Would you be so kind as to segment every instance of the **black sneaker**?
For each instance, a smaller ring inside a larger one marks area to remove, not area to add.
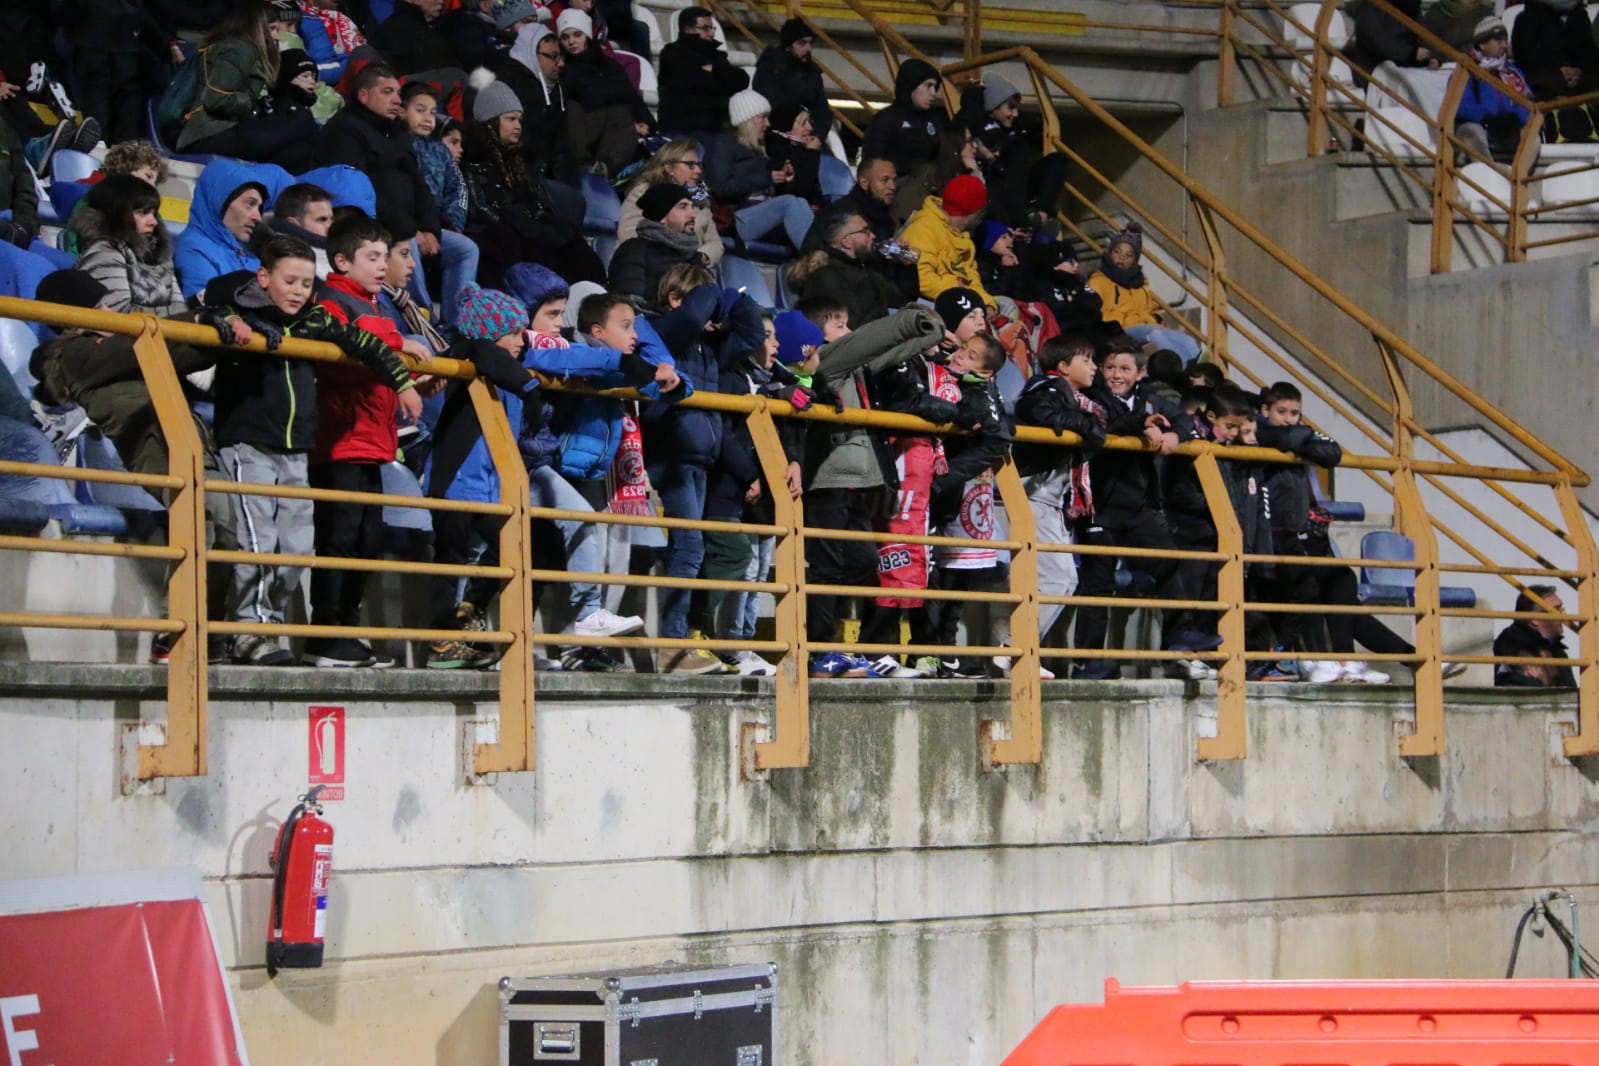
[[[302,664],[316,667],[337,668],[358,668],[372,665],[373,659],[369,652],[360,642],[346,638],[314,638],[307,641],[301,660]]]
[[[561,669],[565,672],[620,672],[623,668],[622,664],[611,658],[604,649],[589,647],[569,648],[562,653],[560,660]]]
[[[941,660],[937,676],[942,679],[987,679],[989,675],[986,663],[962,658]]]
[[[90,117],[83,120],[73,132],[70,145],[66,144],[59,145],[59,147],[67,147],[86,154],[90,153],[100,144],[102,131],[100,125],[96,119]]]
[[[373,669],[389,669],[396,666],[397,660],[392,656],[375,652],[368,641],[359,639],[354,642],[364,649],[369,659],[367,667]]]
[[[223,636],[210,636],[208,640],[208,650],[207,661],[210,666],[232,662],[233,650],[233,643],[231,638]],[[148,660],[151,664],[164,665],[169,663],[173,636],[165,633],[157,633],[153,638]]]

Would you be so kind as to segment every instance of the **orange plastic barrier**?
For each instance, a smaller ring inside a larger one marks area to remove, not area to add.
[[[1103,1005],[1066,1005],[1055,1008],[1005,1061],[1004,1066],[1446,1066],[1594,1066],[1599,1063],[1599,982],[1583,980],[1279,982],[1195,982],[1176,986],[1124,988],[1109,978]]]

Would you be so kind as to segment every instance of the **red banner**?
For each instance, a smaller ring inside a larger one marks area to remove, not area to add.
[[[0,915],[0,1064],[27,1066],[67,1066],[111,1061],[108,1052],[120,1066],[242,1066],[246,1061],[238,1040],[228,993],[202,903],[197,899],[169,899]]]

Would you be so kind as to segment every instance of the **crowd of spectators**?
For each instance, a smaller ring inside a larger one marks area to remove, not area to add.
[[[568,511],[770,522],[774,496],[804,497],[809,527],[906,535],[904,543],[808,540],[810,581],[865,587],[858,609],[861,643],[954,642],[964,612],[920,593],[1003,586],[993,478],[1018,423],[1081,434],[1079,448],[1015,448],[1044,539],[1134,548],[1214,549],[1216,534],[1181,440],[1272,443],[1323,467],[1338,463],[1338,445],[1300,425],[1298,392],[1281,383],[1256,397],[1227,382],[1148,286],[1138,226],[1111,233],[1092,272],[1055,219],[1066,167],[1023,110],[1020,90],[995,71],[965,88],[952,110],[939,72],[913,59],[899,67],[894,99],[867,124],[847,194],[820,179],[837,132],[804,20],[790,19],[750,73],[729,61],[710,11],[685,7],[657,61],[626,0],[463,0],[229,0],[73,0],[65,53],[27,17],[0,57],[0,199],[10,212],[0,257],[48,257],[36,295],[62,303],[187,319],[214,327],[225,345],[303,337],[334,343],[354,359],[344,366],[176,345],[172,353],[205,427],[217,476],[245,482],[381,493],[385,466],[401,461],[431,497],[492,503],[502,487],[465,385],[415,373],[416,362],[440,354],[471,363],[492,386],[518,439],[534,504]],[[166,456],[128,339],[69,328],[34,353],[40,413],[78,404],[135,471],[163,470]],[[577,520],[535,524],[536,547],[576,572],[761,580],[772,563],[771,539],[672,527],[662,547],[631,543],[628,526]],[[354,559],[383,551],[380,507],[215,494],[213,524],[219,546]],[[909,413],[967,431],[959,438],[785,422],[783,477],[770,478],[741,419],[677,402],[699,391]],[[1256,553],[1331,555],[1302,467],[1261,467],[1223,464]],[[1172,599],[1213,597],[1215,567],[1167,560],[1050,554],[1041,566],[1041,592],[1109,596],[1125,584]],[[485,668],[498,653],[471,635],[486,628],[499,582],[438,580],[428,625],[459,634],[425,649],[429,668]],[[1409,647],[1371,618],[1259,618],[1250,647],[1328,655]],[[756,629],[757,596],[667,589],[659,595],[660,636],[749,639]],[[216,617],[281,623],[302,595],[302,568],[241,565],[214,584]],[[590,637],[638,633],[620,586],[574,583],[545,598],[546,630]],[[386,666],[394,662],[363,640],[314,638],[296,655],[275,636],[214,641],[213,658],[257,665]],[[55,245],[40,243],[35,178],[61,149],[90,147],[110,145]],[[815,676],[986,677],[1006,660],[816,654]],[[1338,567],[1254,567],[1249,580],[1278,602],[1353,604],[1353,573]],[[1165,611],[1161,637],[1174,677],[1214,677],[1204,658],[1220,644],[1212,612]],[[496,562],[498,518],[435,511],[431,556],[442,563]],[[309,618],[320,627],[361,623],[366,571],[316,567],[309,582]],[[767,308],[717,277],[726,255],[780,248],[787,311]],[[174,238],[160,212],[169,159],[160,145],[202,162],[184,229]],[[604,258],[584,235],[585,183],[610,182],[621,199],[615,252]],[[773,673],[760,655],[689,648],[660,656],[665,671]],[[1387,677],[1345,659],[1317,658],[1300,670],[1262,662],[1253,676],[1379,682]],[[540,377],[641,389],[645,403],[540,388]],[[834,641],[838,597],[812,596],[809,640]],[[558,664],[573,671],[622,669],[602,648],[568,647]],[[1075,646],[1104,648],[1108,611],[1077,611]],[[1107,433],[1146,437],[1147,453],[1100,450]],[[932,531],[970,539],[970,547],[931,550],[913,540]],[[1109,657],[1079,660],[1074,677],[1118,677]],[[644,66],[658,66],[656,108],[639,89]]]

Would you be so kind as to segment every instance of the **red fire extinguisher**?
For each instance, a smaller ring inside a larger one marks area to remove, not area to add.
[[[269,976],[274,976],[279,968],[316,968],[322,965],[328,889],[332,861],[333,827],[321,818],[322,808],[316,801],[324,786],[314,786],[302,797],[278,832],[269,863],[274,872],[273,891],[266,957]]]

